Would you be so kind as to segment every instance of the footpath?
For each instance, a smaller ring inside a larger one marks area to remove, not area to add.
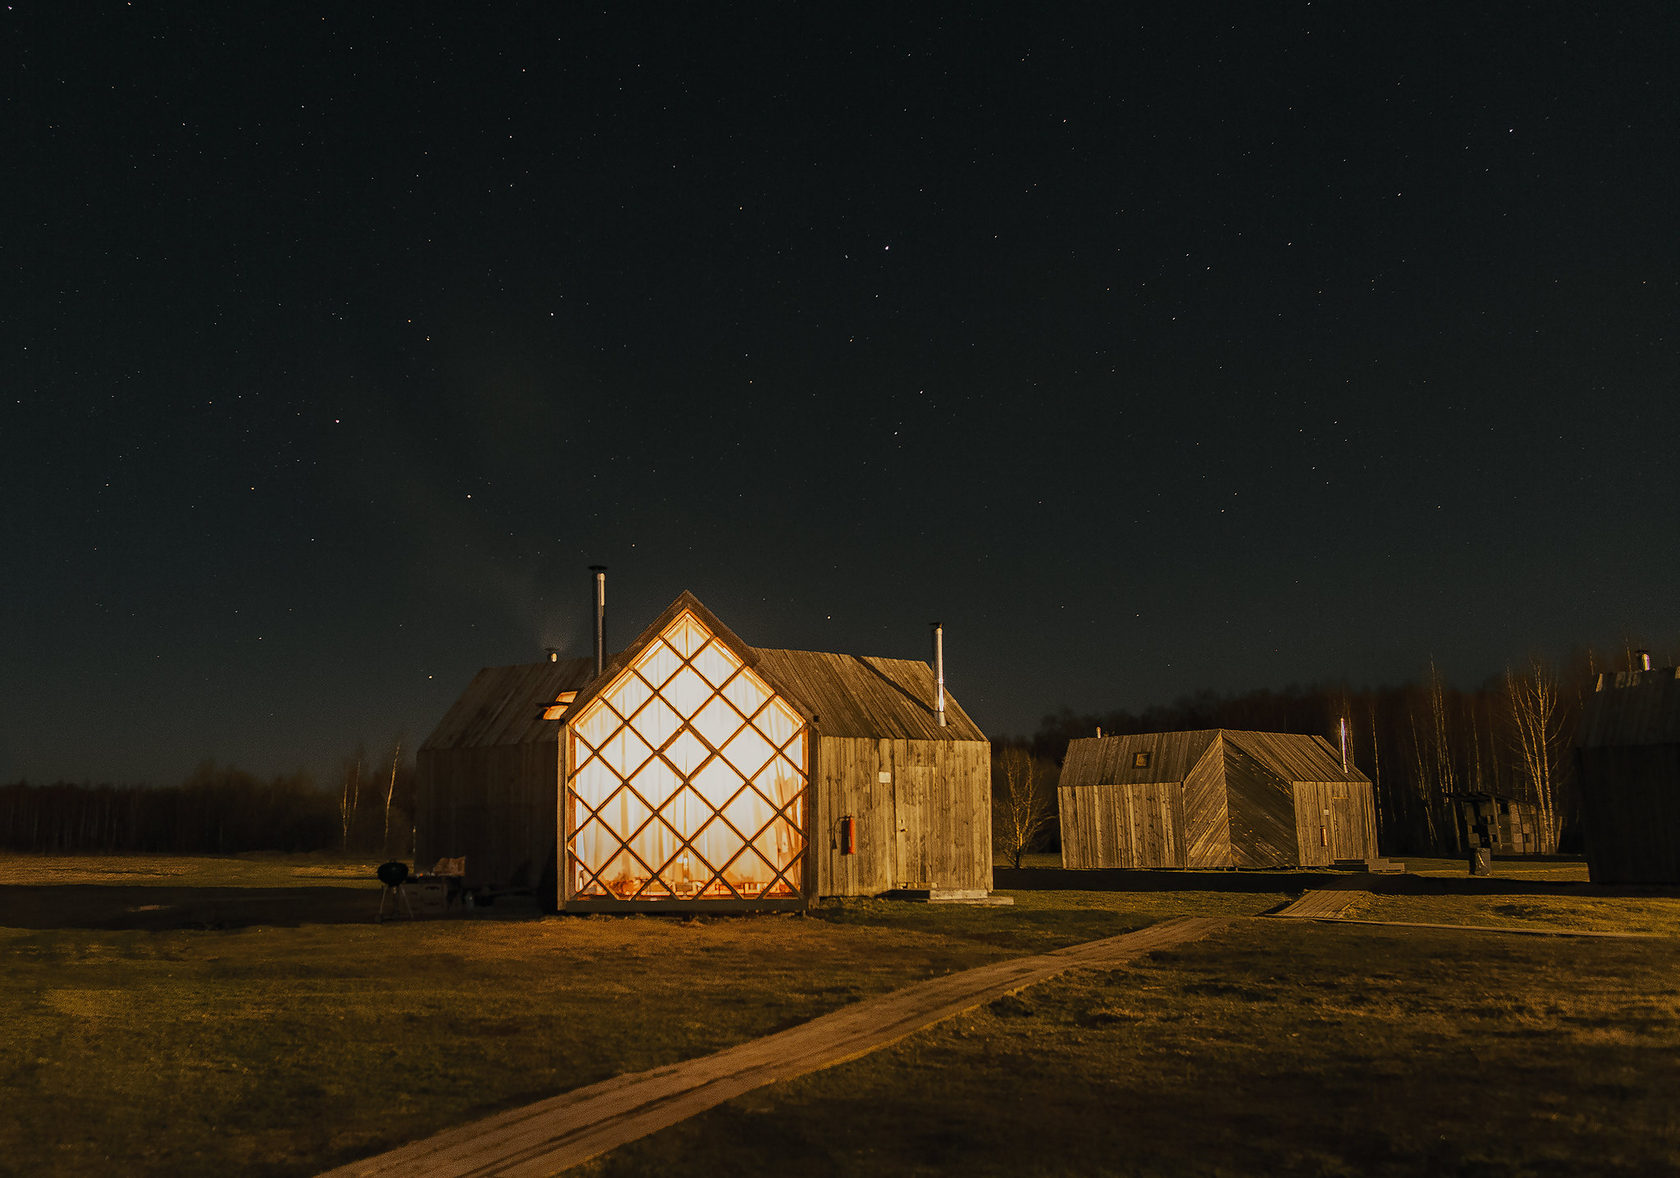
[[[1149,952],[1200,939],[1234,922],[1225,918],[1182,917],[1114,937],[960,971],[853,1004],[790,1029],[679,1064],[621,1076],[458,1127],[327,1172],[329,1178],[544,1178],[769,1083],[792,1079],[875,1051],[934,1023],[1072,969],[1116,966]]]

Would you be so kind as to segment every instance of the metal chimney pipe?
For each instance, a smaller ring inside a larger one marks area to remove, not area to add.
[[[1651,655],[1648,650],[1641,649],[1635,652],[1635,655],[1639,670],[1648,671],[1652,669]]]
[[[946,717],[943,654],[943,633],[941,623],[932,622],[935,684],[935,711],[938,725],[944,727],[947,723]]]
[[[592,565],[590,569],[594,574],[594,611],[595,619],[594,642],[594,652],[595,674],[599,677],[604,667],[604,621],[605,599],[605,578],[606,566]]]

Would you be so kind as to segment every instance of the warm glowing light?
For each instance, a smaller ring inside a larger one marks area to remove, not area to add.
[[[543,720],[558,720],[563,716],[578,694],[575,690],[559,693],[554,704],[546,708],[543,714]]]
[[[803,830],[807,779],[805,723],[691,613],[684,611],[572,721],[566,798],[571,832],[566,858],[574,895],[644,900],[794,898],[800,893],[805,845]]]

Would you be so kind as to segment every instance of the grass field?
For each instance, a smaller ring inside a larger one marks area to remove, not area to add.
[[[938,973],[1137,928],[1177,914],[1249,915],[1285,904],[1295,877],[1245,879],[1239,891],[1187,874],[1163,891],[1022,890],[1011,907],[979,908],[862,901],[824,906],[810,916],[545,918],[494,908],[469,919],[371,924],[379,893],[368,864],[297,858],[79,860],[0,856],[1,1041],[0,1174],[306,1174],[489,1112],[618,1074],[704,1053]],[[1591,941],[1256,920],[1225,936],[1108,973],[1070,975],[929,1030],[884,1053],[750,1096],[593,1163],[601,1173],[904,1173],[972,1169],[982,1173],[1579,1173],[1610,1158],[1610,1173],[1672,1172],[1677,1154],[1680,940]],[[1504,886],[1542,891],[1381,895],[1371,900],[1425,920],[1674,928],[1673,897],[1589,895],[1584,884],[1510,877]],[[1409,887],[1460,888],[1444,871]],[[1507,919],[1498,904],[1535,908]]]
[[[577,1172],[598,1175],[808,1174],[1119,1175],[1671,1175],[1680,1169],[1680,943],[1515,937],[1257,920],[1216,939],[1157,954],[1129,968],[1064,976],[954,1019],[861,1060],[756,1092],[605,1156]]]

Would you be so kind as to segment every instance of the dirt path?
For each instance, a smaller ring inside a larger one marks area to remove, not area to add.
[[[684,1063],[615,1078],[524,1107],[508,1111],[333,1170],[321,1178],[463,1178],[494,1175],[503,1178],[551,1175],[766,1084],[793,1078],[867,1054],[947,1017],[1072,969],[1117,965],[1150,951],[1199,939],[1234,922],[1226,918],[1176,918],[1141,930],[1040,955],[1003,961],[929,980],[895,992],[859,1002],[793,1028]]]

